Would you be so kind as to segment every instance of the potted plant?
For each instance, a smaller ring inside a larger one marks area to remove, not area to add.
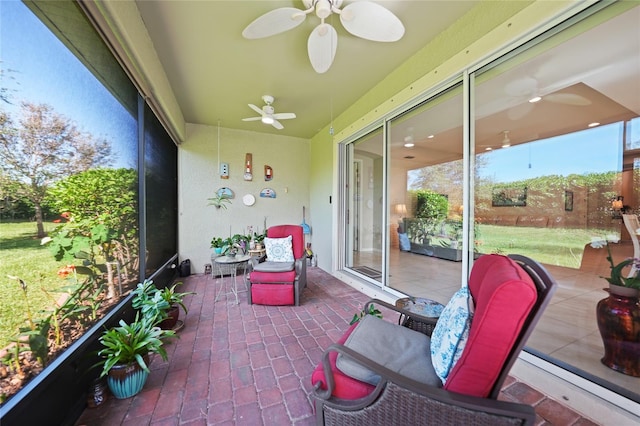
[[[132,307],[137,310],[155,326],[167,318],[170,307],[170,303],[165,300],[159,290],[157,289],[152,280],[146,280],[142,283],[139,283],[132,292]]]
[[[161,299],[168,303],[169,305],[167,312],[166,318],[159,323],[159,325],[162,329],[169,330],[177,328],[179,317],[179,308],[182,308],[186,315],[188,312],[183,300],[186,295],[195,294],[194,292],[184,292],[180,293],[176,291],[176,287],[182,284],[182,282],[176,282],[173,286],[165,288],[161,290],[157,290],[160,295]]]
[[[255,248],[258,250],[262,249],[264,240],[266,237],[266,228],[263,233],[254,233],[253,238],[253,239],[255,243]]]
[[[104,347],[97,354],[104,358],[100,363],[103,368],[100,377],[107,376],[107,383],[113,395],[119,399],[128,398],[137,394],[145,384],[150,371],[148,367],[150,354],[159,354],[163,360],[167,360],[167,354],[163,344],[164,340],[175,335],[173,331],[163,330],[154,323],[151,317],[147,317],[137,312],[134,321],[128,324],[123,320],[119,321],[119,326],[105,330],[99,341]]]
[[[595,248],[607,247],[608,253],[607,259],[610,265],[611,272],[609,277],[603,277],[609,282],[609,287],[603,290],[608,292],[609,296],[599,301],[596,308],[596,314],[598,326],[603,342],[605,353],[601,361],[606,366],[621,373],[640,378],[640,367],[638,363],[636,347],[640,346],[640,333],[638,329],[638,318],[640,318],[640,307],[638,303],[640,292],[640,276],[636,268],[631,275],[622,271],[633,265],[640,266],[640,259],[634,258],[628,258],[617,264],[614,263],[609,243],[606,239],[593,238],[591,246]]]
[[[208,205],[212,205],[216,207],[216,209],[220,209],[221,208],[226,209],[226,204],[231,204],[231,199],[226,195],[221,193],[217,193],[214,197],[208,199],[209,202]]]
[[[213,237],[211,241],[211,246],[214,250],[215,254],[222,254],[223,249],[224,245],[224,240],[220,237]]]

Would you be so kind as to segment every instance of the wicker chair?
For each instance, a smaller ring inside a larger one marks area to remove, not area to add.
[[[426,385],[376,363],[366,356],[343,345],[350,333],[358,326],[356,322],[336,344],[331,345],[323,355],[321,364],[315,370],[312,377],[316,407],[317,424],[384,425],[534,425],[535,412],[532,406],[497,400],[503,382],[555,290],[556,282],[539,263],[520,255],[503,256],[487,255],[476,260],[469,281],[469,289],[475,302],[475,312],[469,333],[469,338],[461,356],[442,387]],[[336,369],[337,354],[351,358],[381,377],[377,385],[359,382]],[[503,303],[508,300],[514,300],[518,287],[526,285],[531,296],[530,306],[522,312],[520,324],[515,321],[499,321],[502,308],[513,312],[518,302]],[[384,302],[374,299],[365,308],[372,302],[398,312],[405,318],[404,324],[414,324],[415,330],[430,335],[434,325],[425,323],[423,318]],[[511,342],[500,350],[493,346],[494,335],[502,335],[503,329],[512,335]],[[497,367],[492,377],[479,378],[475,377],[486,365],[489,370],[494,362]],[[393,350],[393,348],[377,348],[370,351]],[[359,397],[354,398],[345,396],[348,392]],[[391,325],[395,328],[403,325]]]

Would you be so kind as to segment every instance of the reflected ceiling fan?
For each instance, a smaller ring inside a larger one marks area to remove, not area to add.
[[[511,145],[511,141],[509,137],[509,130],[503,130],[503,131],[499,133],[504,136],[503,137],[502,141],[499,146],[498,144],[480,145],[480,147],[484,148],[485,151],[491,151],[495,148],[499,147],[504,148],[509,148]]]
[[[296,119],[296,113],[276,113],[272,104],[274,101],[274,97],[270,95],[265,95],[261,97],[265,104],[262,109],[252,104],[248,104],[249,107],[260,115],[255,117],[243,118],[242,121],[262,121],[262,123],[270,125],[279,130],[283,129],[285,127],[277,120]]]
[[[334,59],[337,47],[337,33],[334,27],[324,20],[334,13],[339,15],[341,23],[348,32],[355,36],[369,40],[383,42],[393,42],[402,38],[404,34],[404,27],[402,23],[391,11],[380,5],[366,0],[353,2],[341,9],[344,0],[302,0],[306,10],[289,7],[275,9],[259,17],[252,22],[243,30],[242,35],[248,39],[257,39],[267,37],[287,31],[296,27],[304,21],[308,15],[314,12],[321,21],[313,30],[308,39],[307,45],[309,58],[313,68],[318,73],[324,73],[329,69]]]
[[[578,94],[563,90],[568,88],[563,85],[555,88],[549,87],[543,89],[539,88],[538,79],[528,76],[512,81],[505,86],[505,93],[513,98],[516,105],[508,110],[508,117],[512,120],[517,120],[522,118],[528,114],[535,106],[538,102],[542,101],[574,106],[587,106],[591,104],[590,100]]]

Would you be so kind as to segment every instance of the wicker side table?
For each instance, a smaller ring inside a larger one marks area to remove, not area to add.
[[[445,305],[431,299],[406,297],[396,300],[395,305],[399,308],[411,312],[412,316],[401,314],[399,318],[399,324],[430,336],[441,313]]]

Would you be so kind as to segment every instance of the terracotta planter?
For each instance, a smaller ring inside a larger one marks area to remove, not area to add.
[[[638,290],[626,287],[611,285],[608,289],[603,289],[609,292],[610,296],[599,301],[597,305],[597,316],[598,326],[604,345],[605,353],[601,361],[604,365],[618,372],[632,376],[640,377],[640,317],[639,294]]]
[[[118,364],[113,367],[109,371],[107,378],[107,383],[110,390],[116,399],[125,399],[133,396],[141,391],[148,378],[149,373],[145,371],[136,362],[128,364]],[[144,359],[148,366],[149,363],[149,357],[145,355]]]
[[[172,305],[169,309],[167,313],[168,315],[166,319],[159,323],[159,327],[164,330],[172,330],[176,325],[178,321],[179,317],[179,305]]]

